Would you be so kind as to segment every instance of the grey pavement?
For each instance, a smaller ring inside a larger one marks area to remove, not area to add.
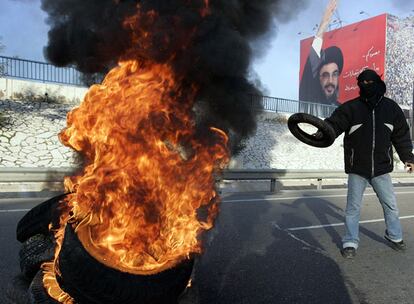
[[[375,195],[371,189],[367,189],[362,212],[360,230],[361,242],[356,258],[352,260],[344,260],[339,252],[340,242],[344,229],[342,222],[347,189],[315,190],[291,190],[272,195],[266,192],[244,193],[225,193],[218,218],[213,229],[204,236],[204,252],[196,261],[192,285],[179,303],[209,304],[310,303],[363,303],[367,304],[398,303],[414,303],[414,291],[411,286],[414,279],[414,187],[396,187],[405,238],[409,249],[403,253],[392,250],[383,238],[385,226],[381,208]],[[46,198],[2,198],[0,202],[0,253],[0,286],[5,286],[19,270],[18,261],[19,244],[15,239],[15,229],[17,222],[27,210]]]

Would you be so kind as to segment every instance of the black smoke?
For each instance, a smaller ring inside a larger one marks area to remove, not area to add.
[[[48,23],[51,27],[49,34],[49,41],[44,51],[46,59],[58,66],[74,66],[87,75],[94,75],[107,72],[121,58],[139,58],[159,62],[170,61],[174,53],[173,66],[176,72],[186,76],[182,85],[196,83],[198,88],[197,119],[200,135],[205,125],[219,127],[231,134],[233,150],[235,152],[240,141],[253,133],[256,127],[254,107],[260,107],[256,99],[252,99],[250,95],[257,95],[262,93],[248,77],[251,61],[255,54],[252,50],[252,44],[276,29],[277,23],[287,22],[306,6],[308,0],[209,0],[210,12],[206,17],[200,13],[205,6],[205,0],[42,0],[42,9],[48,13]],[[141,14],[134,24],[140,31],[133,30],[123,25],[124,20],[137,14],[137,3]],[[152,32],[149,37],[144,35],[145,32]],[[156,18],[151,14],[146,12],[156,12]],[[191,32],[191,43],[187,42]],[[281,49],[281,56],[287,55]]]

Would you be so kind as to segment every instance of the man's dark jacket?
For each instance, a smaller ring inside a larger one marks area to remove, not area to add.
[[[408,126],[403,112],[396,102],[386,97],[381,97],[374,107],[358,97],[339,106],[330,117],[325,120],[333,126],[337,137],[343,132],[345,132],[344,143],[344,151],[345,173],[354,173],[369,178],[391,172],[393,169],[393,153],[392,146],[393,144],[401,161],[414,163],[413,147]]]

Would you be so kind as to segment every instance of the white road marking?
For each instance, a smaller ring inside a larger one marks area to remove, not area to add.
[[[333,224],[317,225],[313,226],[295,227],[289,228],[287,228],[284,230],[291,231],[306,230],[323,228],[327,227],[344,226],[344,223],[335,223]],[[383,219],[372,219],[374,220],[369,220],[361,221],[358,223],[362,224],[379,222],[383,222],[385,220]],[[408,216],[404,216],[398,217],[402,220],[403,219],[410,219],[414,218],[414,215],[410,215]]]
[[[286,197],[267,197],[252,199],[240,199],[228,200],[224,199],[222,203],[243,202],[249,202],[270,201],[291,200],[301,199],[312,198],[330,198],[347,197],[347,194],[341,194],[339,195],[326,195],[306,196]],[[396,195],[403,194],[414,194],[414,192],[410,191],[408,192],[395,192]],[[371,192],[373,193],[365,193],[364,196],[376,196],[376,192]]]
[[[271,223],[273,227],[281,231],[283,231],[287,233],[290,237],[298,241],[304,245],[309,249],[313,249],[314,251],[315,252],[319,253],[325,256],[327,256],[327,253],[319,248],[310,244],[307,242],[301,239],[295,235],[287,229],[283,229],[275,222],[273,222]]]
[[[279,230],[287,232],[289,236],[300,242],[309,247],[314,247],[305,241],[299,238],[290,232],[289,233],[289,229],[282,229],[276,222],[272,222],[272,226]]]

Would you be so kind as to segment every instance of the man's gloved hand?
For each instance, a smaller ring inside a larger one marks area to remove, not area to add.
[[[324,136],[322,131],[319,130],[315,133],[311,135],[313,136],[317,139],[319,140],[323,138],[323,136]]]
[[[414,168],[414,163],[412,163],[406,162],[405,165],[405,169],[408,173],[412,173]]]

